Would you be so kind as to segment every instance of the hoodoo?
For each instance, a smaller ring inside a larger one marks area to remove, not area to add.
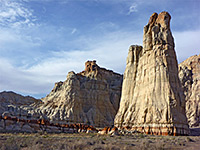
[[[115,118],[115,126],[120,128],[127,127],[144,133],[162,135],[185,135],[189,134],[189,130],[185,112],[185,101],[182,88],[178,76],[178,66],[174,47],[174,40],[170,30],[170,21],[171,17],[168,12],[161,12],[160,14],[154,13],[150,18],[148,24],[144,27],[143,46],[134,45],[130,47],[127,59],[122,88],[122,93],[120,107]]]

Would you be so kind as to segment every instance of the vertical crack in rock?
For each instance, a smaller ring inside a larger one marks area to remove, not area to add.
[[[135,45],[130,47],[127,59],[126,69],[124,75],[120,107],[115,118],[115,126],[120,127],[128,127],[138,131],[152,134],[167,135],[185,135],[189,134],[189,130],[185,113],[185,101],[182,88],[178,76],[178,66],[174,46],[174,40],[170,30],[170,21],[171,17],[168,12],[162,12],[158,15],[156,12],[150,17],[149,22],[144,28],[143,47]]]

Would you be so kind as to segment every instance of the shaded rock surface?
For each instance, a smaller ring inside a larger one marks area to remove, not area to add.
[[[182,84],[183,90],[184,88],[184,92],[186,103],[186,113],[190,127],[199,126],[200,126],[200,55],[196,55],[190,57],[181,63],[179,65],[179,77]]]
[[[40,110],[44,116],[45,116],[53,123],[84,123],[92,125],[96,127],[112,126],[114,123],[114,118],[119,107],[119,103],[121,94],[122,79],[122,75],[115,73],[112,71],[101,68],[96,64],[96,61],[87,61],[85,64],[85,70],[77,74],[73,72],[69,72],[65,81],[56,83],[55,86],[49,95],[42,99],[43,102],[44,103],[36,106],[36,110]]]
[[[185,101],[182,88],[178,76],[178,66],[174,46],[174,40],[170,30],[170,22],[171,16],[166,12],[162,12],[159,14],[155,13],[151,16],[148,24],[144,28],[143,47],[135,45],[131,46],[128,54],[124,76],[120,106],[119,110],[115,118],[115,126],[120,127],[129,127],[135,130],[152,134],[169,135],[167,134],[176,135],[183,135],[188,134],[188,125],[185,113]]]
[[[30,105],[34,103],[40,102],[41,100],[33,98],[34,97],[28,96],[23,96],[19,94],[9,91],[11,92],[9,92],[3,91],[5,92],[0,92],[0,101],[2,105],[1,106],[0,112],[1,111],[8,105],[22,106],[26,106]]]
[[[32,105],[35,104],[41,103],[41,100],[33,98],[34,97],[27,96],[23,96],[19,94],[17,94],[13,92],[9,92],[3,91],[5,92],[0,92],[0,104],[1,102],[0,109],[0,114],[5,115],[13,116],[17,117],[21,119],[30,119],[32,117],[38,118],[42,115],[39,113],[37,113],[34,109],[33,111]]]

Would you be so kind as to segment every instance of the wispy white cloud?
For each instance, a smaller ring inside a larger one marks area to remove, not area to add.
[[[26,46],[23,48],[29,47],[38,46],[40,43],[39,39],[35,38],[37,37],[33,38],[32,37],[25,34],[20,34],[14,30],[12,29],[0,29],[0,41],[1,47],[0,51],[4,49],[5,48],[4,45],[7,46],[12,46],[12,48],[15,44],[24,47],[22,46]],[[13,45],[9,45],[9,43],[11,44]]]
[[[67,72],[72,71],[79,72],[84,69],[84,62],[88,60],[97,60],[99,66],[114,70],[116,72],[123,73],[125,68],[126,63],[126,59],[128,52],[128,47],[133,44],[142,44],[142,33],[127,32],[121,31],[110,33],[98,39],[94,39],[89,42],[87,46],[76,50],[70,51],[51,51],[51,57],[44,58],[40,63],[33,65],[29,67],[14,67],[9,60],[1,59],[0,63],[1,81],[0,91],[3,90],[13,90],[21,92],[28,94],[35,94],[44,93],[48,94],[52,88],[55,82],[60,81],[64,81],[66,78]],[[200,34],[200,30],[196,31],[176,32],[174,34],[176,46],[175,48],[180,62],[188,57],[199,53],[198,40],[198,35]],[[83,37],[77,41],[81,42],[81,40],[88,37]],[[188,37],[187,39],[184,37]]]
[[[0,25],[4,27],[20,27],[25,25],[29,26],[33,26],[34,24],[35,18],[32,13],[33,11],[33,10],[26,8],[23,4],[16,0],[0,0],[1,5],[0,6]]]
[[[125,68],[125,62],[128,51],[128,47],[133,43],[138,44],[142,44],[142,34],[140,34],[129,32],[117,31],[119,32],[116,32],[110,33],[98,39],[89,39],[89,41],[86,47],[80,47],[76,51],[76,49],[69,51],[61,50],[63,51],[52,51],[51,54],[52,57],[45,59],[39,64],[35,65],[28,69],[28,71],[33,73],[33,72],[37,74],[45,74],[58,75],[58,74],[62,75],[66,75],[67,72],[73,70],[77,72],[83,71],[84,67],[84,62],[88,60],[92,60],[95,59],[100,65],[101,66],[115,70],[116,72],[123,73],[123,72]],[[79,43],[84,42],[84,40],[88,38],[86,37],[82,37],[75,42]]]
[[[62,50],[64,51],[52,51],[49,57],[44,58],[41,62],[31,66],[27,67],[14,67],[13,63],[8,59],[0,59],[0,64],[1,80],[0,91],[5,90],[13,90],[21,93],[34,95],[39,93],[48,94],[51,90],[55,82],[60,81],[64,81],[68,72],[71,71],[80,72],[84,69],[84,65],[85,61],[90,60],[97,60],[98,65],[115,71],[123,74],[125,68],[126,58],[128,51],[128,47],[133,43],[141,43],[142,39],[142,34],[139,38],[137,34],[129,32],[118,31],[116,32],[110,33],[98,39],[94,39],[89,42],[87,46],[76,50],[70,51]],[[88,37],[82,37],[78,40],[81,44],[81,40],[83,40]]]
[[[15,92],[27,94],[32,95],[41,95],[42,92],[48,90],[49,88],[45,85],[48,85],[50,81],[47,79],[49,78],[48,76],[44,77],[46,76],[39,77],[39,75],[32,74],[19,68],[14,67],[9,60],[1,58],[0,59],[0,91],[9,90],[15,91]],[[43,89],[43,91],[39,91],[38,89]],[[41,83],[40,80],[43,80]],[[52,86],[51,83],[50,86]],[[44,92],[43,94],[45,94]]]
[[[137,7],[139,6],[135,3],[133,3],[129,8],[128,15],[130,15],[130,14],[138,11]]]
[[[3,29],[0,29],[0,57],[6,58],[10,60],[11,62],[15,63],[15,66],[22,66],[26,65],[29,66],[36,58],[41,56],[41,54],[39,50],[38,50],[42,43],[41,39],[36,36],[27,35],[27,30],[22,30],[26,33],[23,33],[19,32],[14,29],[5,28],[1,28]]]
[[[75,34],[73,33],[77,32],[77,30],[78,29],[74,28],[71,33],[71,34]]]
[[[115,30],[119,29],[119,26],[113,22],[109,21],[105,22],[102,22],[98,24],[96,24],[96,26],[92,29],[95,30],[103,32],[113,32]]]
[[[20,0],[18,1],[31,2],[31,1],[38,2],[38,1],[41,2],[41,1],[44,2],[50,2],[55,1],[61,4],[65,4],[69,2],[71,0]]]

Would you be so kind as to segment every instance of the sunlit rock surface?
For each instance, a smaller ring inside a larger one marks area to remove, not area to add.
[[[121,94],[122,79],[122,75],[112,72],[114,71],[107,70],[98,66],[95,61],[87,61],[85,64],[85,70],[77,74],[73,72],[69,72],[65,81],[56,83],[52,91],[43,100],[42,98],[43,103],[37,109],[41,110],[42,114],[48,117],[49,120],[54,123],[83,123],[92,125],[97,127],[112,126],[114,123],[114,118],[119,107],[119,103]]]
[[[170,22],[171,16],[166,12],[162,12],[159,14],[155,13],[151,16],[148,24],[144,28],[143,47],[135,45],[131,46],[128,54],[122,89],[122,93],[119,111],[118,112],[115,118],[115,126],[123,128],[124,127],[129,127],[129,128],[150,134],[169,135],[188,135],[188,125],[185,113],[185,101],[182,88],[178,76],[178,66],[174,46],[174,40],[170,28]]]

